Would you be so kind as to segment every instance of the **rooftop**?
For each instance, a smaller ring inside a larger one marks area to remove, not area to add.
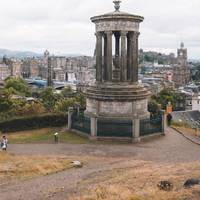
[[[92,22],[104,20],[109,20],[124,19],[132,21],[142,22],[144,19],[144,17],[137,15],[131,14],[126,12],[120,11],[120,5],[121,1],[119,0],[115,0],[113,1],[114,5],[115,11],[111,12],[101,15],[93,17],[91,19]]]

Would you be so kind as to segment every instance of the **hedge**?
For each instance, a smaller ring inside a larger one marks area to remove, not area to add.
[[[67,124],[67,115],[63,114],[44,114],[46,115],[32,116],[16,118],[0,122],[0,131],[3,133],[8,132],[12,132],[28,130],[35,129],[50,127],[56,127],[63,126]]]

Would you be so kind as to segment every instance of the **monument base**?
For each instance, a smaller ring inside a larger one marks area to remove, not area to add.
[[[148,111],[148,99],[149,93],[143,86],[138,84],[122,83],[116,83],[116,84],[105,82],[107,83],[100,84],[96,83],[95,85],[89,87],[86,94],[87,97],[86,110],[84,113],[85,117],[90,118],[92,123],[91,124],[91,135],[95,137],[131,138],[135,138],[139,137],[139,132],[140,120],[145,119],[149,119],[150,115]]]
[[[116,84],[110,83],[105,83],[103,84],[97,84],[89,87],[86,94],[87,95],[87,99],[85,115],[89,117],[92,117],[104,119],[118,119],[125,120],[140,119],[144,119],[149,117],[148,106],[148,101],[149,93],[143,86],[138,84],[120,83]]]

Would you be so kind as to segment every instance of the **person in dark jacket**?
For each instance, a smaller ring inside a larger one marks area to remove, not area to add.
[[[169,113],[167,116],[168,127],[169,126],[171,126],[172,119],[172,115]]]

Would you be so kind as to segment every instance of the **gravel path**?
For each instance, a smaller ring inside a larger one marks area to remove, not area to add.
[[[127,144],[129,145],[94,145],[90,144],[78,145],[60,144],[56,145],[50,144],[38,144],[16,145],[9,145],[9,152],[17,154],[38,155],[73,155],[78,156],[82,155],[95,156],[99,157],[99,161],[94,163],[90,163],[80,169],[73,169],[47,176],[36,178],[29,180],[6,185],[0,187],[0,200],[46,200],[44,199],[52,200],[66,200],[68,195],[78,190],[78,183],[82,180],[95,174],[104,171],[120,168],[130,167],[130,163],[134,164],[133,160],[141,160],[157,162],[164,164],[165,163],[171,163],[200,161],[200,147],[192,143],[168,127],[166,136],[147,142],[135,145]],[[109,159],[101,159],[106,157]]]
[[[166,137],[161,137],[157,139],[139,144],[104,144],[106,145],[98,144],[37,144],[18,144],[9,146],[9,152],[17,154],[51,155],[55,155],[59,154],[66,155],[76,155],[97,156],[101,157],[105,156],[110,157],[124,157],[133,158],[150,161],[163,162],[170,162],[172,163],[177,162],[181,162],[200,161],[200,147],[194,144],[182,136],[174,130],[168,127]]]

